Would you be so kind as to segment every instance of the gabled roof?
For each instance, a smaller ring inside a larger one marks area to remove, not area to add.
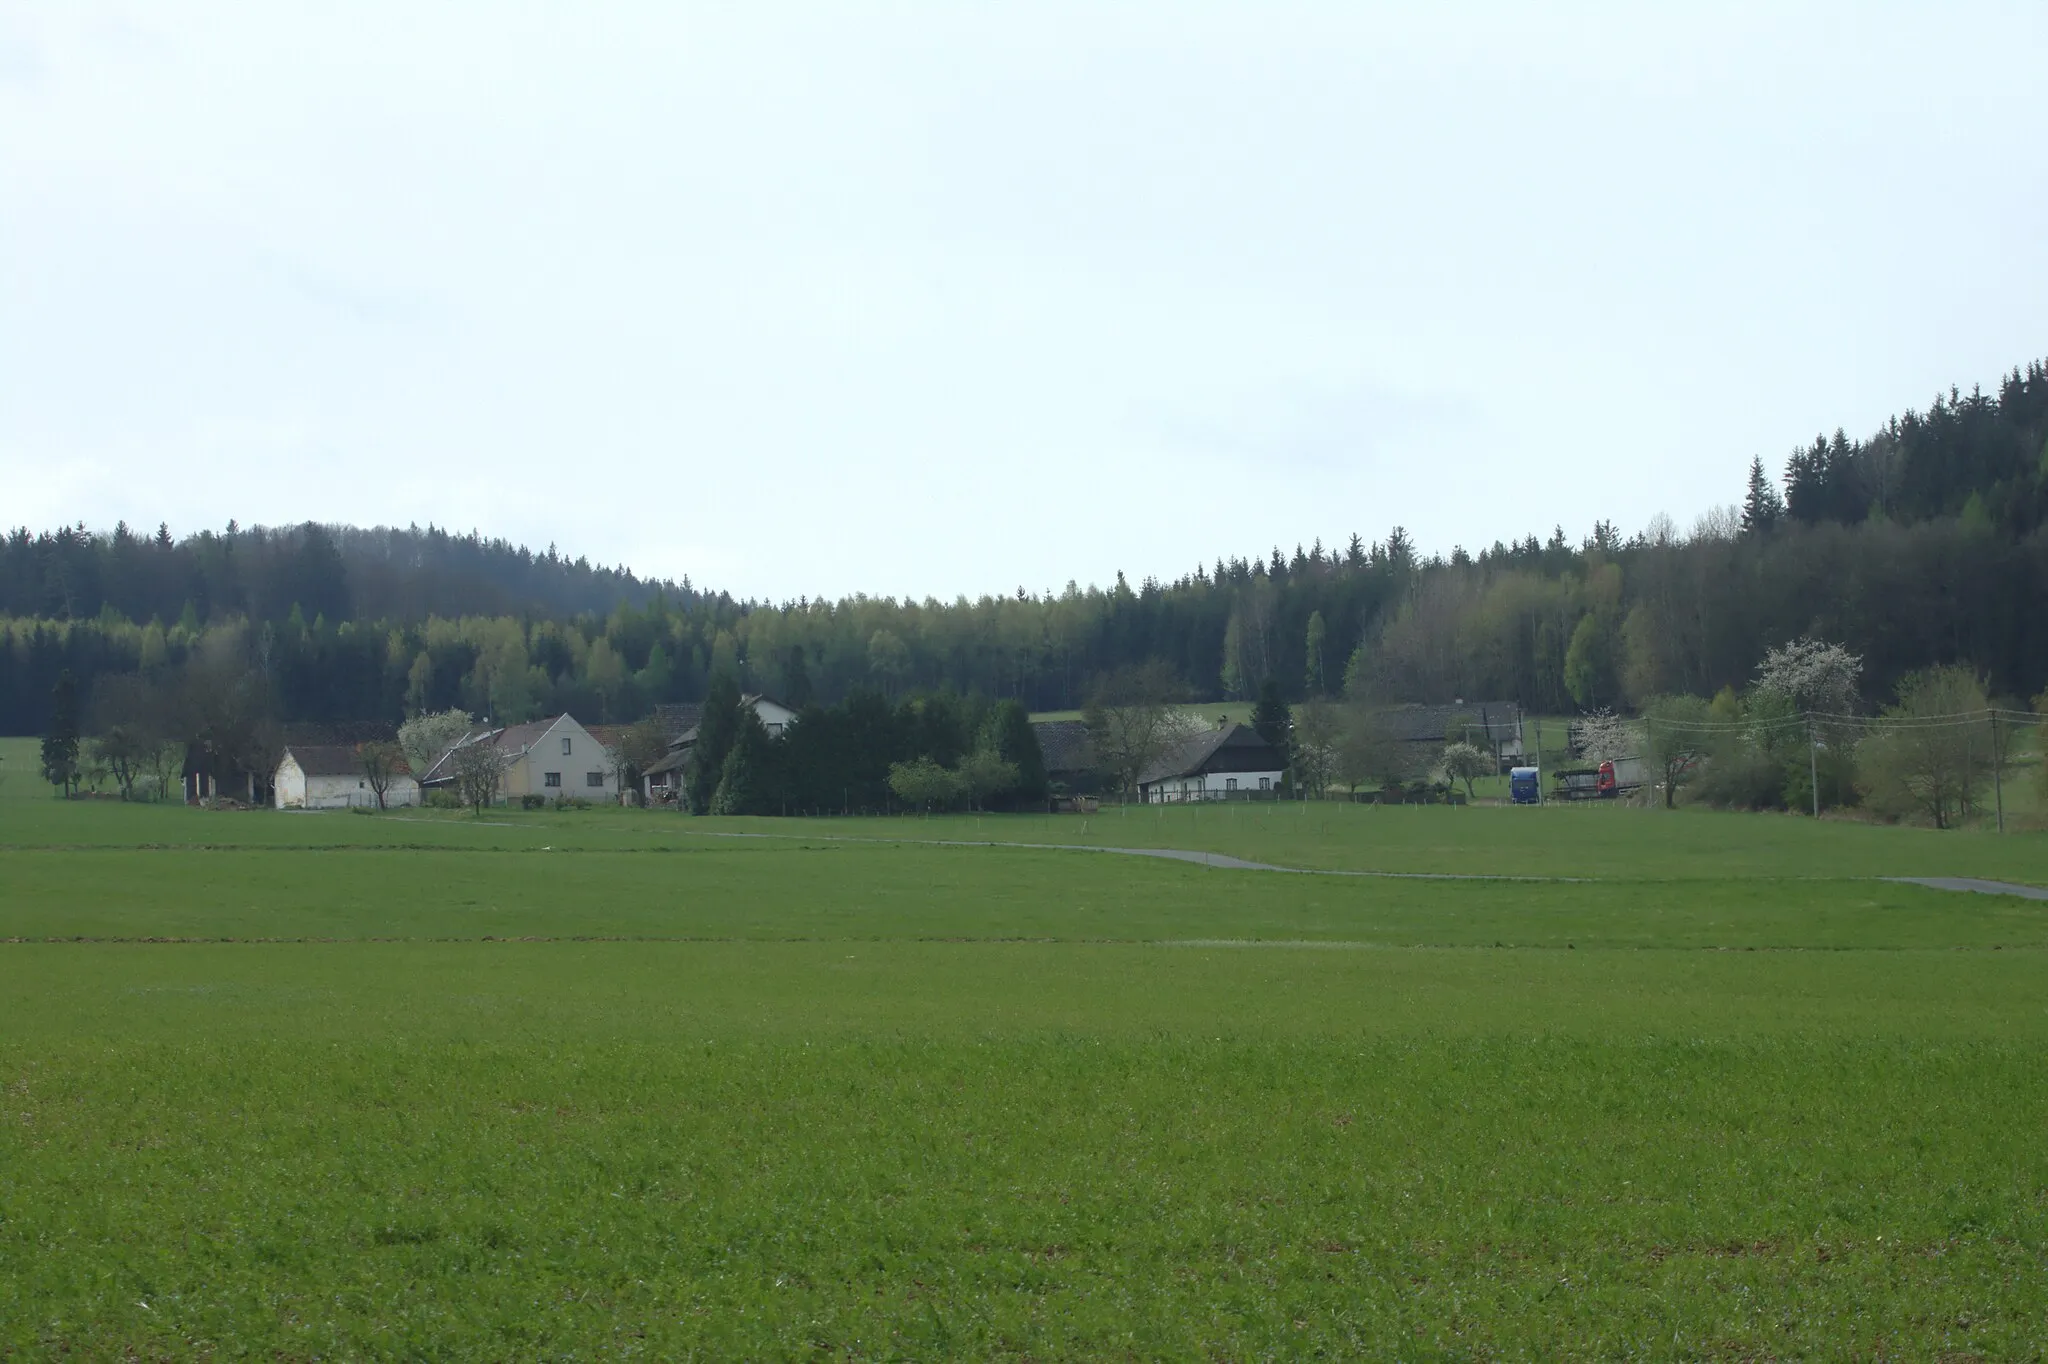
[[[1443,742],[1452,720],[1464,720],[1476,727],[1483,723],[1491,742],[1502,742],[1515,738],[1518,734],[1520,711],[1516,703],[1494,701],[1430,705],[1409,705],[1390,708],[1378,713],[1393,738],[1409,742]]]
[[[352,746],[336,745],[293,744],[286,747],[284,751],[306,776],[361,776],[362,770],[356,751]]]
[[[1096,765],[1093,745],[1085,723],[1078,721],[1042,721],[1032,723],[1047,773],[1076,773],[1088,771]]]
[[[682,769],[688,764],[691,754],[690,746],[671,747],[664,757],[648,767],[642,774],[644,778]]]
[[[1230,770],[1281,770],[1285,767],[1278,751],[1252,728],[1239,722],[1199,732],[1189,737],[1139,774],[1138,781],[1140,786],[1202,773],[1225,750],[1261,750],[1270,767],[1249,768],[1233,765]]]
[[[422,785],[444,782],[453,778],[451,758],[455,751],[478,743],[487,743],[497,749],[508,761],[533,748],[565,719],[574,723],[572,715],[563,714],[498,729],[483,728],[470,731],[459,739],[440,756],[421,780]]]
[[[703,707],[701,702],[667,703],[656,705],[653,709],[651,717],[659,727],[665,738],[671,740],[687,731],[694,730],[699,724]]]

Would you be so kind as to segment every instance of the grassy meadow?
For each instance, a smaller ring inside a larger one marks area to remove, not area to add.
[[[0,790],[0,1355],[467,1358],[755,1357],[2038,1358],[2048,1344],[2048,903],[1888,883],[1881,875],[1969,875],[2048,885],[2048,839],[1684,811],[1248,807],[1051,818],[735,821],[609,810],[464,816],[237,813],[52,800],[16,773]],[[1069,849],[1185,847],[1293,867],[1392,875],[1283,875]]]

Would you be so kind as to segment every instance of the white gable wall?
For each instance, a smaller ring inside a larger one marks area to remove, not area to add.
[[[549,799],[565,798],[616,801],[618,790],[613,755],[571,716],[563,715],[523,754],[509,754],[502,790],[508,800],[534,794]],[[550,773],[557,777],[557,784],[549,784]]]

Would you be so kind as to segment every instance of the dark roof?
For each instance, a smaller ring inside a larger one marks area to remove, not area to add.
[[[665,703],[654,707],[651,718],[656,722],[665,738],[671,740],[687,731],[695,729],[699,724],[703,707],[701,702]]]
[[[1140,786],[1213,770],[1224,771],[1280,771],[1285,765],[1277,749],[1246,724],[1233,723],[1226,726],[1202,731],[1192,735],[1138,775]]]
[[[294,745],[286,746],[285,751],[307,776],[345,776],[360,775],[362,770],[355,750],[352,746],[336,745]]]
[[[1391,708],[1379,713],[1394,738],[1410,742],[1443,742],[1452,720],[1463,720],[1475,726],[1484,723],[1491,742],[1502,742],[1517,737],[1520,712],[1515,702],[1469,702],[1439,705],[1410,705]]]
[[[1093,746],[1085,724],[1079,721],[1045,721],[1033,723],[1032,727],[1039,744],[1046,771],[1050,774],[1086,772],[1095,766]]]
[[[691,754],[689,748],[677,748],[671,750],[662,758],[648,767],[641,775],[646,778],[684,769],[688,764]]]

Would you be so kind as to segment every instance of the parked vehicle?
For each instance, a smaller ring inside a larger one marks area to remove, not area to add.
[[[1623,758],[1601,762],[1597,767],[1561,769],[1554,774],[1556,797],[1565,800],[1616,799],[1639,788],[1644,782],[1644,766],[1640,758]]]
[[[1541,798],[1539,769],[1532,767],[1513,767],[1510,772],[1510,799],[1512,803],[1532,805],[1540,803]]]

